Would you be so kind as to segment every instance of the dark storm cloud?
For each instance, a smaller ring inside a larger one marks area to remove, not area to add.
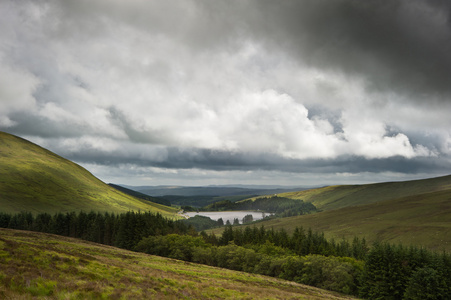
[[[265,40],[269,41],[275,48],[280,47],[289,48],[291,54],[303,62],[312,66],[346,73],[366,79],[371,90],[394,91],[405,93],[415,99],[426,101],[428,96],[439,95],[438,99],[449,101],[451,73],[451,3],[447,1],[431,1],[409,0],[384,1],[372,0],[365,1],[351,0],[328,1],[322,0],[306,0],[304,1],[254,1],[261,15],[256,17],[253,29]]]
[[[273,153],[250,153],[222,151],[207,149],[185,149],[171,147],[173,148],[161,148],[157,150],[161,155],[155,155],[151,158],[129,153],[125,155],[119,151],[108,156],[93,149],[84,151],[82,155],[69,153],[66,157],[83,163],[116,166],[127,164],[133,164],[145,167],[155,167],[167,169],[200,169],[216,171],[248,171],[255,170],[294,173],[330,174],[339,173],[349,173],[356,174],[364,172],[378,173],[387,172],[410,174],[427,173],[434,169],[433,174],[446,174],[451,168],[451,161],[445,161],[439,158],[424,158],[424,157],[409,159],[400,156],[381,159],[367,159],[355,156],[341,156],[334,159],[310,159],[306,160],[285,158]]]

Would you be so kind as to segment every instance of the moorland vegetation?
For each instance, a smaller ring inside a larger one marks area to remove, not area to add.
[[[125,250],[113,247],[50,234],[0,228],[0,299],[7,299],[296,299],[308,299],[312,300],[329,299],[350,299],[345,296],[308,286],[275,278],[218,268]]]

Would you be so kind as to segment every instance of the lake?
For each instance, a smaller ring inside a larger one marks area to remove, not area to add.
[[[251,214],[253,216],[253,220],[259,220],[263,218],[265,216],[272,215],[268,213],[267,213],[252,211],[212,211],[208,212],[208,211],[204,212],[200,211],[202,212],[186,212],[183,214],[189,217],[193,217],[196,215],[205,216],[211,218],[211,219],[216,221],[220,218],[222,218],[224,222],[225,225],[228,219],[232,225],[234,220],[237,217],[241,225],[242,219],[247,215]]]

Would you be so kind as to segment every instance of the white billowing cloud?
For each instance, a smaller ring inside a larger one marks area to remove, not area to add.
[[[222,122],[231,124],[223,134],[224,138],[239,149],[250,151],[275,152],[283,156],[295,158],[320,157],[330,157],[334,155],[334,145],[337,141],[335,136],[331,135],[327,120],[310,120],[308,114],[308,110],[302,105],[286,94],[280,94],[273,90],[267,90],[260,93],[251,93],[243,95],[236,101],[225,105]]]

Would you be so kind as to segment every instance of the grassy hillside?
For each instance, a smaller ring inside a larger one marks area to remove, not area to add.
[[[359,206],[354,206],[307,215],[277,219],[260,222],[258,226],[263,225],[267,228],[273,228],[277,230],[283,228],[290,233],[297,227],[311,228],[315,231],[324,232],[326,237],[338,240],[344,239],[351,239],[355,236],[365,237],[368,242],[381,241],[411,245],[423,246],[432,250],[444,250],[451,251],[451,189],[392,199]],[[215,233],[220,234],[222,230],[216,229]]]
[[[273,278],[195,264],[123,250],[111,247],[53,235],[23,231],[0,229],[0,299],[30,299],[36,297],[56,299],[223,299],[350,299],[327,291]]]
[[[11,213],[23,211],[35,213],[44,212],[50,213],[85,210],[83,211],[92,211],[126,212],[130,210],[158,212],[169,217],[175,217],[176,209],[136,198],[125,194],[107,185],[95,177],[84,168],[24,139],[0,131],[0,211]]]
[[[392,182],[358,185],[348,185],[330,186],[316,189],[306,190],[296,192],[282,193],[277,196],[295,199],[299,199],[313,203],[319,210],[328,210],[341,208],[349,206],[368,204],[380,201],[421,194],[444,190],[451,189],[451,175],[447,176],[428,179],[399,182]]]
[[[444,250],[451,251],[451,175],[437,178],[402,182],[394,182],[360,185],[333,186],[291,193],[284,193],[277,196],[308,201],[324,211],[319,213],[271,220],[259,222],[258,226],[262,225],[267,228],[284,229],[291,233],[297,227],[311,228],[315,231],[324,232],[326,237],[338,240],[344,238],[365,237],[368,242],[381,241],[411,245],[423,246],[433,250]],[[222,228],[211,230],[216,234],[221,234]]]

